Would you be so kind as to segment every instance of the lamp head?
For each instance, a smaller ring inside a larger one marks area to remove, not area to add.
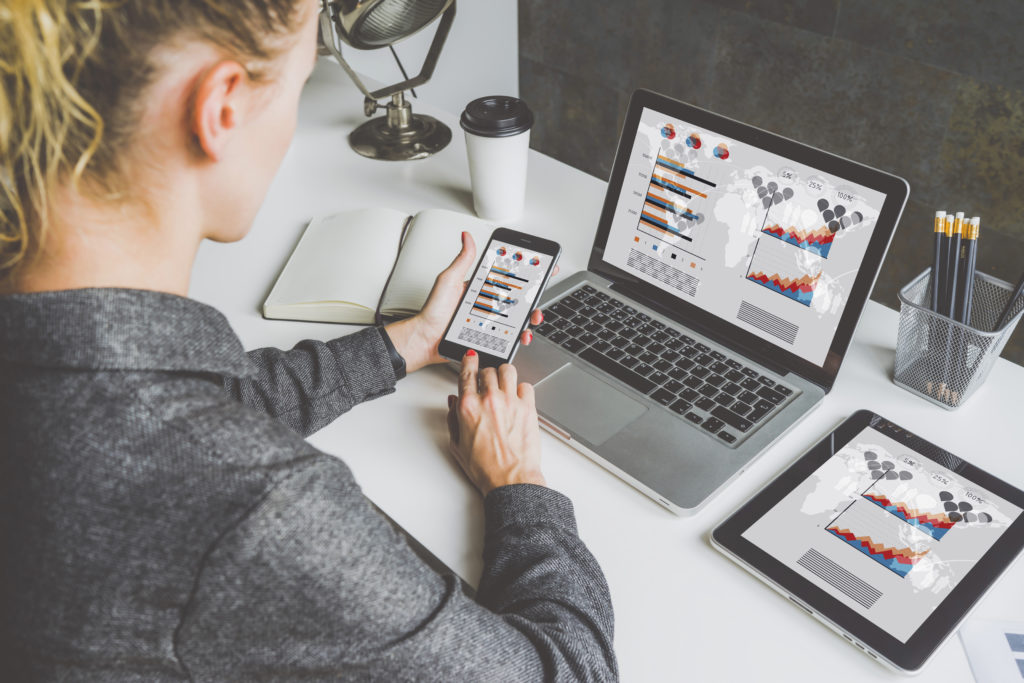
[[[347,44],[357,49],[369,50],[387,47],[414,34],[431,23],[445,11],[454,0],[330,0],[330,4],[339,38]]]

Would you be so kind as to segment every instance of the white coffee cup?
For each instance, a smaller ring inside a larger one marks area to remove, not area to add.
[[[530,129],[533,123],[533,114],[523,100],[508,96],[489,96],[474,100],[466,106],[460,121],[465,133],[475,212],[482,219],[497,223],[513,221],[521,216],[524,209]]]

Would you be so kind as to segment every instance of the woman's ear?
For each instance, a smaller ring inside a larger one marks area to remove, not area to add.
[[[238,125],[240,114],[244,114],[246,84],[249,77],[244,67],[236,61],[224,60],[209,68],[199,79],[194,88],[192,110],[190,114],[191,131],[203,154],[213,161],[221,161],[232,132]]]

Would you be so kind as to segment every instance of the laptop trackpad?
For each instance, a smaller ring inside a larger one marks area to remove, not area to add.
[[[600,445],[646,411],[647,407],[606,383],[569,364],[545,379],[536,386],[536,400],[539,413],[590,443]]]

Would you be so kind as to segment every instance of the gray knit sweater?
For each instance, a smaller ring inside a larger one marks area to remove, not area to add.
[[[601,570],[578,537],[570,500],[544,486],[520,485],[498,488],[487,497],[484,569],[475,602],[464,594],[456,577],[433,572],[370,505],[342,461],[319,452],[302,439],[361,402],[391,393],[396,383],[380,331],[372,328],[327,343],[303,342],[288,352],[265,348],[246,354],[223,316],[208,306],[174,295],[134,290],[94,289],[0,297],[0,676],[7,680],[113,680],[124,681],[245,680],[523,681],[616,678],[610,597]]]

